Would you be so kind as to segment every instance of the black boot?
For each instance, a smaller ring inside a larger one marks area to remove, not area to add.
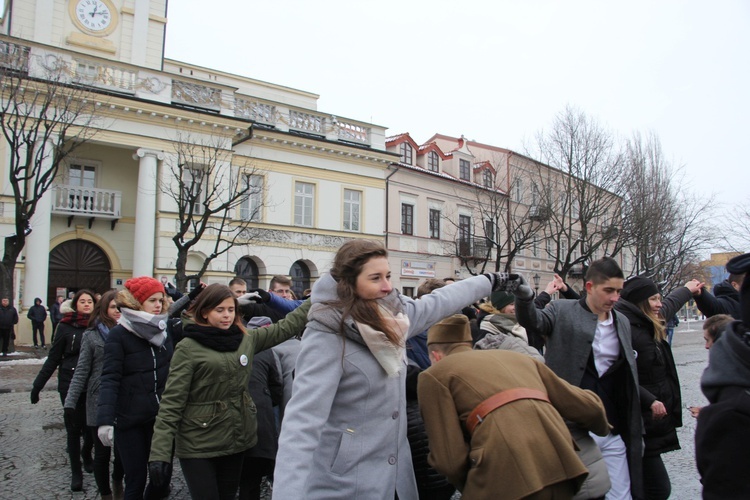
[[[71,491],[82,491],[83,483],[83,476],[81,464],[81,460],[80,456],[76,453],[72,453],[69,455],[71,466],[72,475],[71,484]]]
[[[89,473],[93,473],[94,469],[93,462],[91,455],[85,452],[82,453],[83,468],[85,472]]]

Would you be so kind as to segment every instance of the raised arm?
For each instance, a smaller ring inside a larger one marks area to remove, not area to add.
[[[252,334],[257,335],[257,340],[255,344],[255,353],[259,352],[279,344],[290,338],[300,334],[304,329],[307,322],[307,316],[310,306],[310,300],[308,299],[278,322],[267,327],[252,330]]]

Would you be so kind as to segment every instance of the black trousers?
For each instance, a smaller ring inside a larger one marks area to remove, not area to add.
[[[111,456],[111,450],[115,451],[113,459],[113,471],[112,475],[113,479],[122,479],[124,474],[121,461],[116,451],[109,447],[103,445],[99,439],[97,432],[98,428],[94,426],[89,426],[88,429],[92,437],[94,444],[94,476],[100,495],[108,495],[112,493],[110,484],[109,473],[109,468]]]
[[[67,448],[72,472],[76,473],[81,471],[81,455],[91,456],[93,445],[93,441],[91,433],[87,431],[86,422],[86,393],[81,393],[75,408],[75,412],[73,416],[64,413],[64,420],[67,437]],[[68,393],[59,393],[63,404]],[[81,438],[83,438],[83,446],[81,446]]]
[[[268,476],[272,476],[275,465],[275,459],[245,456],[242,468],[239,492],[239,500],[260,500],[261,494],[261,485],[263,477]]]
[[[219,457],[203,458],[181,458],[179,462],[192,499],[211,500],[234,500],[240,481],[240,476],[243,464],[244,452]]]
[[[44,333],[44,322],[41,322],[32,320],[32,334],[34,346],[38,346],[37,337],[37,333],[39,334],[39,338],[42,346],[46,345]]]
[[[7,354],[9,347],[10,339],[12,334],[13,328],[4,328],[0,330],[0,337],[2,340],[2,353]]]
[[[166,497],[166,491],[158,491],[149,484],[147,488],[148,466],[148,461],[153,433],[154,420],[146,423],[125,429],[115,428],[114,434],[117,452],[121,460],[125,476],[124,500],[148,500]],[[165,489],[168,489],[169,480]]]
[[[646,456],[642,459],[643,469],[644,491],[646,500],[665,500],[671,495],[671,483],[662,459],[661,455],[656,455],[652,456]]]

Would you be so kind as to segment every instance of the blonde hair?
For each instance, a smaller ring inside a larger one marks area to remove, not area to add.
[[[653,325],[654,339],[660,341],[667,340],[665,322],[663,318],[653,312],[650,307],[648,299],[640,302],[636,305],[639,309],[642,312],[650,319]]]

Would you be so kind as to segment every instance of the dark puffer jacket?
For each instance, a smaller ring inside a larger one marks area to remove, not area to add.
[[[411,451],[414,471],[420,498],[431,498],[428,492],[450,488],[450,484],[444,476],[440,474],[428,464],[427,458],[429,453],[429,446],[428,439],[417,398],[417,381],[422,369],[414,364],[410,363],[407,368],[406,385],[407,433]]]
[[[161,347],[155,347],[146,340],[136,336],[120,324],[111,329],[104,347],[104,362],[102,372],[97,417],[97,426],[110,425],[123,429],[154,421],[159,410],[160,399],[165,387],[173,351],[172,341],[169,336]]]
[[[682,426],[682,402],[678,376],[670,346],[666,340],[656,341],[654,337],[654,326],[650,320],[637,306],[621,298],[615,305],[616,310],[629,320],[631,329],[633,349],[638,353],[636,358],[640,387],[640,394],[645,433],[645,456],[652,456],[681,448],[675,429]],[[693,296],[686,287],[680,287],[663,299],[660,315],[667,318],[672,316]],[[656,400],[661,401],[666,408],[667,416],[654,421],[650,407]]]
[[[33,383],[33,387],[41,391],[56,369],[58,369],[58,393],[66,395],[77,364],[84,332],[87,328],[83,326],[77,326],[75,318],[71,318],[71,322],[60,322],[56,330],[55,339],[49,352],[48,357]],[[86,323],[86,318],[79,317],[78,324],[82,325]],[[68,305],[62,312],[72,312]]]

